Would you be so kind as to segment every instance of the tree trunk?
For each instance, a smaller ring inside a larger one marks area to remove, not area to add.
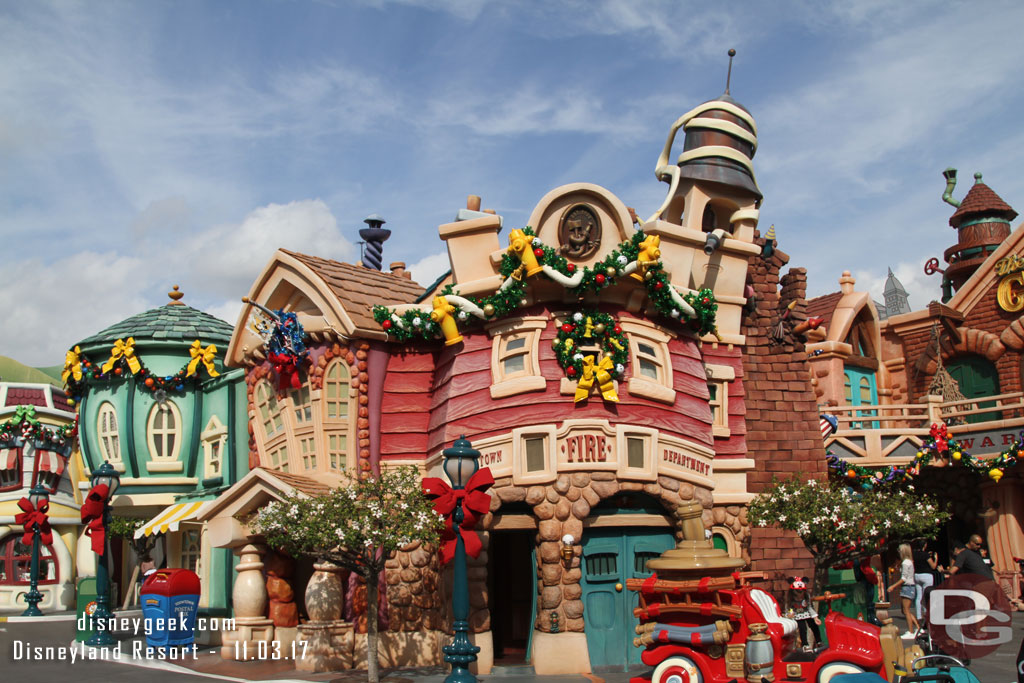
[[[378,636],[378,581],[379,577],[376,572],[371,571],[369,576],[365,577],[367,592],[367,673],[369,683],[379,683]]]

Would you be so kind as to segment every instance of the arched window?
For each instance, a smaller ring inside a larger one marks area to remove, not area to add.
[[[311,387],[309,380],[298,389],[289,390],[289,397],[291,400],[293,413],[296,426],[302,426],[312,422]]]
[[[31,578],[31,546],[21,543],[22,533],[17,533],[6,537],[0,544],[0,584],[15,585],[29,585]],[[59,576],[57,561],[52,545],[40,543],[40,549],[37,579],[39,584],[53,584],[58,582]]]
[[[281,406],[269,381],[265,379],[259,381],[254,390],[254,402],[258,418],[263,427],[264,433],[267,439],[273,438],[283,427],[283,420],[281,414]]]
[[[103,402],[99,408],[97,418],[97,428],[98,442],[103,459],[112,463],[121,463],[121,458],[119,441],[118,424],[116,410],[111,402]]]
[[[176,460],[180,451],[181,441],[182,423],[180,411],[172,401],[167,400],[161,403],[154,404],[150,411],[147,423],[147,436],[151,460]]]
[[[340,359],[331,362],[324,371],[323,398],[324,444],[326,448],[326,458],[329,469],[336,471],[345,471],[349,462],[348,454],[349,434],[350,371],[347,363]]]
[[[190,529],[182,532],[181,545],[181,567],[200,574],[201,542],[201,531],[194,529]]]

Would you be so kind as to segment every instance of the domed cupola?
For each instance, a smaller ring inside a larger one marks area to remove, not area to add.
[[[1010,223],[1019,214],[982,181],[982,173],[975,173],[975,182],[962,201],[953,200],[952,193],[956,184],[956,169],[950,168],[943,172],[947,182],[943,200],[958,208],[949,219],[949,224],[958,231],[958,242],[945,251],[944,259],[950,265],[946,268],[943,283],[943,296],[945,300],[964,283],[1010,233]]]
[[[726,92],[718,98],[704,103],[693,110],[689,119],[684,123],[685,139],[683,152],[678,159],[681,177],[721,184],[750,193],[759,200],[762,196],[754,175],[752,160],[757,148],[756,123],[748,110],[731,97],[727,88]]]

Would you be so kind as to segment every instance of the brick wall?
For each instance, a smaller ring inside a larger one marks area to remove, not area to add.
[[[776,476],[784,479],[798,472],[804,478],[824,479],[826,471],[825,451],[820,431],[817,405],[810,382],[810,370],[803,340],[789,333],[793,325],[806,319],[806,269],[796,267],[780,277],[781,268],[789,262],[789,256],[776,250],[770,258],[752,257],[749,270],[756,297],[756,308],[745,318],[743,332],[746,337],[744,360],[746,388],[747,449],[757,465],[748,475],[748,489],[757,494]],[[752,569],[771,572],[781,579],[790,575],[814,576],[811,557],[796,534],[774,528],[752,528],[750,550]],[[789,304],[795,301],[795,306],[783,323],[786,333],[781,343],[774,342],[772,336]],[[786,588],[780,580],[772,588],[778,592]],[[756,243],[763,244],[764,238],[758,238]]]

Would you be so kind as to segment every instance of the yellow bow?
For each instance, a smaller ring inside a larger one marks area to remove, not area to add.
[[[136,356],[134,347],[135,342],[133,337],[129,337],[127,340],[117,339],[111,350],[111,357],[104,364],[101,369],[103,373],[109,372],[119,360],[123,359],[127,362],[132,373],[138,373],[141,369],[141,364]]]
[[[219,376],[214,367],[214,361],[217,351],[216,345],[211,344],[203,349],[200,340],[196,339],[192,344],[189,350],[191,359],[188,365],[186,378],[196,374],[199,363],[202,362],[205,367],[207,372],[211,377],[215,377]]]
[[[606,356],[595,366],[594,355],[588,355],[583,358],[583,373],[577,385],[574,402],[579,402],[588,398],[596,378],[602,397],[607,401],[619,402],[610,371],[614,368],[614,364],[611,358]]]
[[[82,369],[82,364],[80,355],[81,351],[79,346],[75,346],[73,350],[67,351],[64,367],[62,374],[62,381],[67,386],[69,376],[73,376],[76,382],[80,382],[83,376]]]

